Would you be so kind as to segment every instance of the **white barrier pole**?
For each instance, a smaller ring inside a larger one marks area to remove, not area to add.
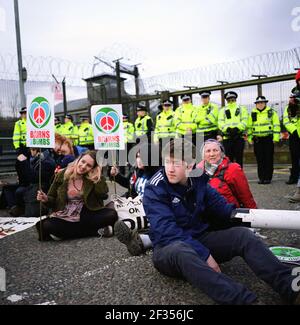
[[[232,218],[233,223],[237,223],[241,222],[242,225],[253,228],[275,229],[288,230],[300,230],[300,211],[284,210],[271,210],[253,209],[249,210],[245,209],[237,209],[235,214]]]

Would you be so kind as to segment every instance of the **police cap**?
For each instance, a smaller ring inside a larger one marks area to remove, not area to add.
[[[89,116],[85,115],[81,115],[80,118],[81,121],[89,120]]]
[[[257,96],[255,103],[254,101],[255,104],[263,102],[266,103],[270,102],[265,98],[267,97],[264,96],[259,96],[258,98]]]
[[[164,102],[163,100],[163,105],[166,106],[172,106],[173,104],[174,103],[170,100],[165,100]]]
[[[203,98],[212,96],[211,95],[211,91],[203,91],[199,93],[201,94],[199,95]]]
[[[73,120],[73,116],[69,114],[65,115],[65,118],[70,119],[72,122]]]
[[[25,107],[21,108],[20,113],[21,114],[26,114],[27,113],[27,109],[28,108]]]
[[[225,97],[226,100],[232,99],[236,99],[238,98],[238,94],[236,92],[232,91],[225,93],[224,97]]]
[[[140,103],[137,107],[137,112],[143,111],[147,112],[147,110],[146,106],[145,106],[141,104]]]
[[[185,94],[181,96],[181,98],[183,101],[190,100],[191,100],[191,95],[187,94]]]

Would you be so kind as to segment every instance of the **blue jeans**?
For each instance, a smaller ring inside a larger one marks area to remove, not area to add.
[[[226,262],[237,256],[243,257],[246,262],[255,274],[261,279],[267,283],[286,300],[292,302],[296,295],[293,291],[291,285],[294,278],[291,274],[291,268],[283,264],[275,257],[261,240],[246,228],[237,227],[226,230],[214,232],[205,232],[198,240],[209,249],[212,256],[218,263]],[[202,260],[193,248],[189,245],[183,242],[178,241],[164,247],[155,247],[153,258],[154,266],[163,274],[173,277],[178,277],[186,279],[190,284],[204,292],[215,301],[221,304],[250,304],[256,300],[256,296],[241,284],[236,282],[225,274],[216,272],[208,266],[207,262]]]
[[[24,207],[25,203],[24,202],[24,196],[28,188],[28,186],[19,186],[16,190],[15,195],[16,201],[16,205],[20,207]]]

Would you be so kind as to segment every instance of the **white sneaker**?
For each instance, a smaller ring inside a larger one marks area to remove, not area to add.
[[[112,226],[106,226],[108,227],[101,228],[97,231],[101,239],[103,237],[108,238],[113,236],[114,235],[114,231]]]

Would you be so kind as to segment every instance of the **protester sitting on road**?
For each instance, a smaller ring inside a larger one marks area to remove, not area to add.
[[[146,214],[150,222],[150,237],[154,245],[153,262],[156,269],[163,274],[172,277],[181,277],[189,282],[193,286],[205,293],[216,302],[222,304],[251,304],[256,300],[256,296],[244,286],[222,273],[219,264],[228,261],[237,256],[241,256],[258,277],[267,283],[284,299],[289,303],[300,304],[300,293],[293,290],[293,284],[297,279],[297,275],[292,275],[291,268],[280,262],[262,241],[246,228],[236,227],[225,230],[209,232],[209,226],[205,221],[208,215],[217,219],[230,220],[231,216],[235,209],[234,204],[228,204],[225,200],[217,191],[207,184],[208,178],[205,174],[200,177],[192,177],[193,167],[195,163],[196,149],[192,144],[181,139],[175,139],[163,152],[165,168],[156,174],[145,189],[143,202]]]
[[[74,161],[74,159],[78,157],[83,153],[87,151],[88,149],[83,147],[77,146],[73,146],[73,144],[71,140],[60,134],[56,133],[55,136],[55,147],[53,150],[53,154],[54,158],[58,165],[61,165],[63,157],[61,156],[69,156],[66,160],[65,166],[61,166],[61,169],[62,168],[66,167],[70,162]],[[72,161],[71,156],[75,157]]]
[[[103,167],[98,165],[95,151],[88,151],[82,155],[65,169],[57,174],[47,195],[43,191],[38,192],[37,199],[54,210],[50,217],[42,221],[42,230],[43,240],[55,239],[67,239],[101,235],[102,236],[109,236],[113,234],[113,226],[117,219],[117,214],[115,210],[104,207],[103,201],[108,198],[108,189],[105,178],[101,175]],[[38,223],[37,228],[40,234],[40,223]]]
[[[127,197],[132,197],[134,198],[139,195],[142,199],[145,187],[148,183],[152,177],[161,167],[161,164],[158,158],[157,164],[151,161],[151,152],[158,152],[159,147],[156,145],[150,145],[146,144],[141,147],[136,156],[136,163],[131,170],[127,178],[120,174],[117,167],[112,167],[111,172],[111,177],[115,177],[115,181],[122,186],[128,189],[128,192],[124,195]],[[118,240],[122,243],[126,245],[128,241],[127,239],[128,233],[131,234],[131,231],[123,221],[117,221],[114,227],[114,233]],[[148,235],[146,234],[138,234],[136,231],[136,235],[137,235],[144,250],[152,247],[152,245]],[[137,248],[131,245],[127,245],[129,252],[133,255],[139,255],[136,251]],[[158,166],[150,166],[153,164]]]
[[[57,158],[56,163],[57,164],[56,169],[56,173],[62,169],[66,168],[67,166],[75,160],[75,156],[73,147],[72,142],[70,139],[65,139],[63,143],[61,145],[59,151],[60,154],[59,155]]]
[[[247,178],[243,170],[239,164],[230,162],[229,158],[225,156],[225,150],[222,144],[216,140],[212,139],[208,139],[204,144],[202,148],[202,155],[203,161],[196,167],[202,169],[209,177],[209,184],[221,194],[225,198],[228,203],[233,203],[238,208],[245,208],[256,209],[257,205],[254,199],[249,186]]]
[[[197,167],[202,169],[209,177],[209,184],[221,194],[225,198],[227,202],[235,204],[235,208],[245,208],[256,209],[257,206],[249,187],[247,179],[239,164],[235,163],[231,163],[224,153],[224,148],[221,143],[216,140],[212,139],[206,141],[202,148],[202,158],[204,159]],[[128,250],[132,255],[136,256],[140,255],[150,248],[152,247],[149,240],[144,232],[142,241],[139,233],[128,228],[123,221],[118,221],[115,226],[120,241],[126,245]],[[211,228],[220,229],[231,227],[233,225],[214,220],[211,220]],[[147,246],[142,244],[146,242]]]
[[[49,150],[40,151],[40,149],[34,148],[30,148],[30,152],[31,156],[30,160],[22,154],[17,157],[16,165],[16,169],[18,176],[19,183],[17,188],[15,194],[16,205],[11,208],[9,212],[12,216],[17,217],[24,215],[25,211],[25,202],[24,200],[26,195],[26,201],[35,202],[36,200],[37,189],[38,189],[40,183],[43,190],[48,192],[51,182],[52,178],[54,174],[55,166],[55,161],[51,156]],[[29,215],[24,216],[29,217],[37,216],[36,213]],[[41,169],[40,166],[40,159],[41,161]],[[28,210],[27,214],[31,212]]]
[[[54,158],[56,162],[57,160],[61,154],[61,149],[62,145],[67,139],[66,137],[61,135],[62,134],[55,133],[55,146],[53,150],[52,149],[53,154],[53,158]]]
[[[144,193],[145,186],[152,177],[161,167],[159,161],[157,161],[157,166],[152,166],[151,159],[151,150],[154,152],[158,152],[158,146],[145,144],[141,146],[136,155],[136,160],[135,164],[131,169],[128,176],[121,175],[117,166],[113,166],[110,171],[110,177],[116,181],[120,185],[128,189],[128,191],[124,196],[134,198],[139,195],[142,197]]]

